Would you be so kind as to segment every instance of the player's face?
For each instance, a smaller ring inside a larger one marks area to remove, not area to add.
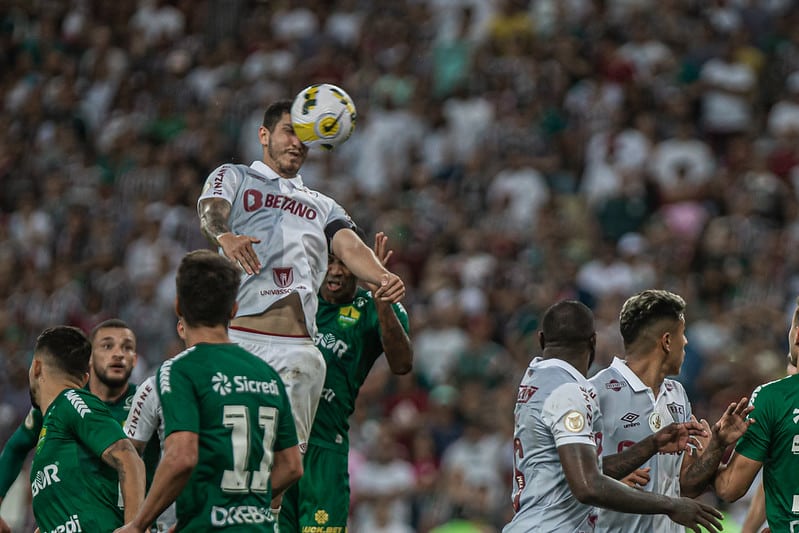
[[[795,367],[797,366],[797,358],[799,358],[799,307],[797,307],[794,312],[791,327],[788,334],[789,358],[790,364]]]
[[[677,327],[674,332],[670,335],[670,350],[667,363],[668,367],[667,375],[674,375],[679,374],[685,355],[685,346],[689,343],[685,335],[685,323],[684,319],[680,319]]]
[[[136,343],[135,337],[131,329],[123,328],[108,327],[99,329],[96,334],[92,344],[91,368],[93,373],[101,382],[110,387],[119,387],[128,383],[131,374],[137,362]]]
[[[39,408],[38,392],[39,388],[37,377],[41,370],[41,361],[40,361],[34,357],[34,358],[29,369],[29,391],[32,407]]]
[[[342,303],[352,300],[356,292],[357,284],[357,279],[338,258],[329,254],[327,273],[321,289],[322,297],[326,300],[333,303]]]
[[[290,118],[290,114],[285,113],[271,132],[262,126],[259,131],[260,140],[264,148],[264,162],[283,177],[292,178],[298,173],[307,156],[308,147],[303,144],[295,134]]]

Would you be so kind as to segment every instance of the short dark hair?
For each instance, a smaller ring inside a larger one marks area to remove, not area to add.
[[[104,328],[125,329],[131,329],[126,322],[121,319],[117,318],[112,318],[103,321],[93,327],[89,335],[89,341],[94,342],[96,336],[99,330]]]
[[[34,349],[34,354],[40,356],[57,369],[75,378],[82,379],[89,370],[89,362],[91,355],[91,344],[86,336],[80,329],[69,326],[56,326],[44,330],[37,338]]]
[[[210,250],[196,250],[185,255],[179,265],[176,280],[178,312],[188,326],[202,326],[211,327],[228,324],[236,299],[241,276],[239,269],[228,259]]]
[[[631,297],[623,304],[619,319],[620,325],[620,330],[625,346],[629,346],[636,342],[644,330],[660,321],[678,322],[684,318],[686,303],[682,297],[666,290],[650,289],[641,292]]]
[[[546,343],[572,344],[586,341],[595,333],[593,313],[584,303],[574,300],[562,300],[549,307],[545,312],[542,319],[542,331]]]
[[[264,114],[263,126],[271,132],[273,131],[276,124],[280,121],[284,114],[288,113],[290,114],[293,101],[285,99],[287,100],[279,100],[274,102],[268,106]]]

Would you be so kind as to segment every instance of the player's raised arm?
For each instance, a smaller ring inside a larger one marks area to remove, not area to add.
[[[374,253],[358,236],[354,231],[348,228],[342,228],[335,233],[331,242],[331,249],[334,254],[341,259],[347,267],[355,276],[364,281],[378,287],[374,294],[375,298],[393,303],[399,302],[405,296],[405,289],[403,281],[395,274],[387,270]]]
[[[108,447],[102,454],[102,460],[117,470],[125,511],[125,522],[131,520],[138,510],[144,498],[145,490],[145,471],[144,464],[131,442],[127,439],[120,439]]]
[[[393,374],[400,375],[406,374],[412,370],[413,362],[413,350],[411,341],[397,314],[403,312],[407,323],[407,315],[401,306],[397,309],[387,301],[375,298],[375,303],[380,327],[381,339],[386,359]],[[379,232],[375,236],[374,249],[375,255],[384,267],[394,252],[387,247],[388,238],[383,232]],[[380,288],[373,284],[368,284],[368,288],[374,293]]]

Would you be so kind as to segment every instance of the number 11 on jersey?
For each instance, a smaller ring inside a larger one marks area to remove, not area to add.
[[[225,405],[223,409],[223,425],[232,429],[231,434],[231,440],[233,456],[233,470],[224,470],[220,487],[224,492],[241,493],[250,491],[258,493],[267,493],[273,458],[273,446],[275,438],[275,429],[278,413],[275,407],[260,406],[258,410],[258,426],[263,429],[262,441],[263,445],[263,455],[257,471],[251,472],[246,469],[250,459],[250,421],[248,408],[244,405]]]

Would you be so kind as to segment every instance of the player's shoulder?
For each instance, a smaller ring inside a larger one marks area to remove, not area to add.
[[[784,401],[786,397],[799,396],[799,375],[789,376],[762,384],[755,388],[752,394],[751,402],[764,401],[773,398],[780,402]]]
[[[63,410],[58,410],[61,412],[77,414],[81,419],[88,415],[100,413],[110,415],[110,412],[106,404],[95,395],[89,391],[84,389],[65,389],[59,396]]]
[[[588,381],[593,384],[598,388],[614,380],[618,381],[623,379],[623,377],[617,369],[611,366],[609,366],[595,373]]]
[[[679,380],[668,378],[664,378],[664,386],[667,392],[675,395],[685,397],[687,398],[687,394],[685,390],[684,386]]]

